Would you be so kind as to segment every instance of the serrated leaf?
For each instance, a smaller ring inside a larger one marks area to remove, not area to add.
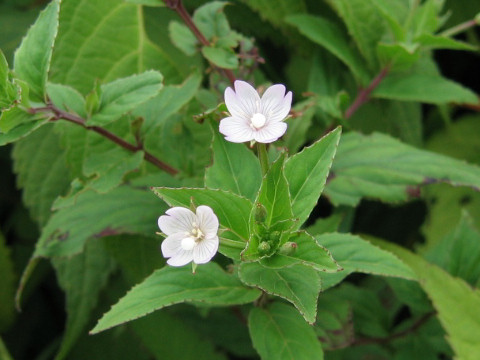
[[[306,148],[301,152],[293,156],[286,161],[285,168],[285,175],[288,181],[291,198],[293,215],[299,219],[296,226],[297,229],[305,222],[316,204],[322,192],[326,182],[328,174],[334,158],[340,138],[341,128],[337,128],[322,138],[311,146]]]
[[[36,96],[36,100],[43,100],[45,93],[45,87],[51,60],[53,47],[57,33],[59,22],[60,0],[54,0],[42,11],[34,25],[29,29],[20,46],[15,52],[14,67],[14,71],[17,77],[29,84],[32,94]]]
[[[212,305],[221,306],[241,304],[252,302],[261,294],[259,290],[246,288],[236,277],[223,271],[218,264],[212,262],[199,266],[195,274],[193,274],[190,267],[165,267],[156,271],[143,282],[133,288],[101,318],[91,333],[97,333],[143,316],[167,306],[184,302],[202,302]]]
[[[61,9],[59,33],[56,41],[51,68],[50,81],[71,86],[84,95],[91,91],[97,81],[105,83],[151,69],[158,69],[169,83],[181,81],[183,73],[189,71],[172,58],[171,54],[164,51],[155,45],[147,38],[144,27],[144,16],[141,6],[127,3],[122,0],[104,0],[100,2],[93,0],[63,0]]]
[[[69,86],[61,84],[47,83],[46,86],[46,92],[49,98],[54,105],[58,108],[71,113],[74,113],[85,119],[87,116],[85,100],[83,96],[79,92],[73,88]]]
[[[475,360],[480,352],[480,345],[477,334],[480,334],[480,313],[477,311],[480,306],[480,290],[471,287],[460,278],[456,278],[434,265],[426,261],[420,257],[397,245],[378,240],[374,240],[374,244],[394,253],[399,257],[416,272],[419,279],[420,284],[432,301],[433,305],[437,312],[437,316],[447,333],[447,340],[454,350],[458,359],[470,360]]]
[[[390,202],[406,201],[417,186],[438,182],[444,182],[458,186],[467,186],[480,190],[480,168],[470,164],[435,153],[417,149],[402,143],[388,136],[381,134],[366,136],[356,133],[350,133],[342,137],[332,169],[332,180],[326,185],[325,194],[336,204],[356,205],[362,197],[379,199]]]
[[[165,205],[160,202],[150,191],[132,188],[127,186],[120,186],[105,194],[99,194],[91,190],[80,194],[73,205],[62,208],[53,215],[44,228],[35,250],[34,256],[56,257],[73,255],[82,251],[87,240],[91,238],[99,238],[105,236],[120,234],[135,234],[154,235],[157,230],[157,219],[166,209]]]
[[[14,319],[15,314],[14,299],[17,282],[16,275],[14,271],[14,265],[11,252],[1,231],[0,233],[0,272],[2,275],[0,282],[0,330],[3,334],[9,327]]]
[[[95,126],[103,126],[116,120],[125,114],[133,110],[139,105],[154,97],[159,92],[162,87],[163,76],[158,71],[148,71],[138,75],[133,75],[129,77],[116,80],[112,82],[101,86],[101,97],[98,112],[94,114],[87,122],[88,125]]]
[[[73,257],[63,259],[59,258],[53,259],[52,263],[55,269],[59,283],[66,295],[66,308],[68,317],[64,337],[59,350],[54,360],[65,359],[75,344],[89,322],[92,311],[98,302],[100,291],[104,288],[111,273],[114,268],[113,263],[101,242],[97,241],[92,241],[87,244],[84,252]]]
[[[219,251],[227,256],[238,260],[240,257],[240,248],[245,246],[250,233],[249,226],[249,217],[253,204],[247,199],[227,191],[207,189],[181,188],[165,188],[155,187],[151,189],[168,204],[171,206],[177,206],[190,207],[192,198],[196,206],[207,205],[211,207],[217,216],[220,224],[228,230],[219,235],[237,242],[238,248],[233,249],[220,243]]]
[[[443,104],[451,102],[462,103],[478,103],[478,97],[469,89],[455,82],[439,76],[416,73],[387,76],[372,93],[373,97],[403,101],[412,101],[436,104]]]
[[[317,271],[307,266],[299,264],[286,268],[275,269],[263,266],[259,262],[248,263],[242,262],[239,267],[239,278],[247,285],[257,287],[270,294],[282,297],[293,304],[307,321],[311,324],[315,322],[317,311],[317,301],[321,288],[321,282]]]
[[[316,16],[304,14],[299,14],[286,17],[286,22],[297,27],[302,34],[314,42],[325,48],[343,62],[362,83],[366,83],[370,77],[362,62],[360,55],[351,48],[347,37],[337,25],[326,19]]]
[[[226,141],[214,124],[213,129],[213,136],[212,151],[214,155],[213,165],[206,170],[205,181],[205,185],[210,188],[229,190],[237,194],[245,197],[253,201],[254,200],[262,181],[261,171],[259,162],[255,155],[243,144],[237,144]]]
[[[314,331],[294,308],[285,304],[275,302],[266,309],[254,308],[250,311],[248,323],[253,344],[263,360],[297,360],[301,359],[318,360],[323,360],[323,351]]]
[[[295,242],[297,246],[294,252],[288,255],[280,253],[278,253],[271,257],[260,260],[262,264],[268,267],[275,268],[279,268],[288,267],[299,263],[313,268],[318,271],[327,272],[336,272],[341,270],[341,268],[334,259],[328,250],[321,245],[309,234],[303,231],[301,231],[289,237],[288,241]]]
[[[216,66],[221,68],[230,69],[236,69],[239,65],[239,61],[237,55],[232,50],[223,48],[207,46],[203,46],[201,51],[205,58],[211,62]]]
[[[390,277],[397,277],[412,280],[416,279],[415,273],[392,253],[386,251],[355,235],[339,233],[330,233],[316,236],[317,242],[325,247],[329,250],[336,261],[343,267],[343,271],[332,274],[320,274],[322,279],[322,288],[327,289],[341,282],[345,277],[354,272],[364,273]]]

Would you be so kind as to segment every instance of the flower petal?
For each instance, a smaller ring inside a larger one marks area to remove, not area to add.
[[[269,122],[276,122],[281,121],[286,118],[289,113],[291,108],[292,96],[292,92],[288,92],[285,96],[285,88],[282,84],[278,84],[272,86],[267,89],[261,99],[262,105],[262,112],[267,118]]]
[[[196,210],[196,214],[198,221],[199,227],[204,234],[206,238],[211,238],[217,235],[219,224],[218,218],[210,207],[205,205],[200,205]]]
[[[221,120],[219,127],[219,132],[225,135],[225,139],[231,142],[239,143],[248,141],[253,140],[254,136],[254,131],[245,120],[237,117],[228,117]]]
[[[184,233],[189,232],[193,229],[192,223],[196,221],[196,217],[194,213],[190,210],[186,208],[180,207],[175,207],[166,211],[167,216],[165,215],[159,217],[158,221],[158,225],[162,232],[168,235],[171,235],[180,232]]]
[[[182,249],[182,250],[174,255],[174,256],[167,260],[167,264],[171,265],[172,266],[183,266],[187,264],[192,261],[194,256],[192,249],[191,251],[187,251]]]
[[[181,246],[181,241],[187,236],[183,233],[177,233],[167,237],[162,243],[161,246],[162,255],[166,258],[168,258],[176,255],[179,251],[183,250]]]
[[[207,238],[198,243],[193,250],[193,261],[197,264],[203,264],[209,262],[217,252],[219,244],[218,235],[210,239]]]
[[[263,128],[258,131],[254,133],[254,140],[260,143],[270,143],[277,140],[279,138],[284,134],[287,128],[287,124],[282,121],[278,121],[280,122],[276,122],[268,124]]]

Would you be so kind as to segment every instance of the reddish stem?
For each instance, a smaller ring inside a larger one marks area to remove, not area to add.
[[[387,66],[380,71],[380,72],[372,81],[368,86],[360,91],[352,104],[346,111],[344,115],[345,119],[349,118],[365,103],[369,101],[371,92],[377,87],[389,72],[389,66]]]

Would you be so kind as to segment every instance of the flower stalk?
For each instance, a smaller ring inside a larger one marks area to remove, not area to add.
[[[260,162],[262,173],[264,177],[268,171],[269,167],[268,156],[266,148],[266,145],[262,143],[257,143],[257,151]]]

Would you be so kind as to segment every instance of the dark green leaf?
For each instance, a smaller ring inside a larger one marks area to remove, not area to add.
[[[14,297],[17,284],[16,275],[14,271],[14,265],[11,252],[2,233],[0,231],[0,272],[2,275],[0,282],[0,332],[4,333],[10,326],[15,316]],[[1,357],[1,350],[0,355]]]

